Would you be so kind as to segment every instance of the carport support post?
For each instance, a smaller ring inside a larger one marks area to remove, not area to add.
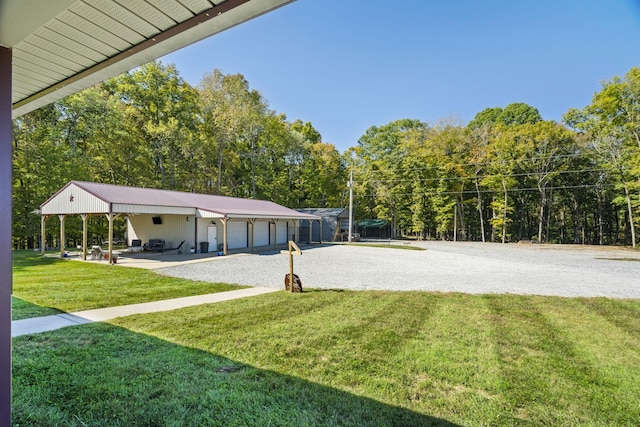
[[[11,241],[12,235],[12,125],[11,116],[12,106],[11,102],[12,80],[12,49],[0,47],[0,426],[11,426],[11,325],[12,262]]]
[[[108,252],[109,254],[109,263],[113,265],[113,227],[114,215],[110,212],[107,216],[109,223],[109,232],[108,230],[109,238]]]
[[[228,249],[227,234],[227,225],[228,217],[227,219],[226,217],[221,219],[221,220],[223,224],[223,255],[226,256],[227,254]]]
[[[82,257],[83,261],[86,261],[87,255],[87,247],[88,221],[89,215],[87,214],[82,214],[81,216],[83,223],[83,230],[82,251]]]
[[[65,230],[65,223],[66,215],[62,214],[58,215],[60,222],[60,257],[62,258],[64,257],[65,239],[66,241]]]
[[[274,249],[277,249],[277,244],[278,228],[277,223],[278,225],[278,220],[276,219],[273,220],[274,224]]]
[[[289,280],[290,292],[293,293],[294,289],[294,278],[293,257],[293,253],[292,242],[290,241],[288,242],[289,258]]]
[[[256,219],[252,218],[251,218],[248,220],[251,228],[250,241],[251,253],[254,253],[254,228]]]
[[[41,255],[44,256],[46,252],[46,221],[49,217],[46,215],[41,215],[41,247],[40,245],[41,251]]]

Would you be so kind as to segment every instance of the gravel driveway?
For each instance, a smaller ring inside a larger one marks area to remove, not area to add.
[[[487,293],[536,294],[537,295],[628,298],[640,299],[640,252],[621,248],[585,246],[475,243],[461,242],[412,242],[412,245],[424,247],[426,251],[416,251],[358,246],[334,245],[303,248],[303,256],[294,256],[294,270],[300,277],[304,287],[363,290],[426,291],[459,292],[478,294]],[[188,279],[280,288],[284,288],[283,279],[288,270],[288,255],[279,253],[260,255],[241,254],[217,258],[204,262],[158,269],[158,273]]]

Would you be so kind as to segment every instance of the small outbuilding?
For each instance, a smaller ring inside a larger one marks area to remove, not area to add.
[[[300,223],[300,235],[302,241],[341,241],[343,236],[348,236],[348,228],[349,216],[347,208],[305,208],[303,209],[297,209],[298,212],[316,217],[320,217],[322,221],[312,220],[302,220]]]
[[[58,216],[60,223],[60,241],[65,242],[64,221],[68,215],[80,215],[83,223],[83,260],[87,255],[87,234],[88,221],[91,216],[105,215],[109,222],[109,259],[112,259],[113,245],[113,220],[120,216],[125,219],[127,244],[132,247],[135,242],[153,249],[176,248],[182,243],[182,247],[211,252],[221,251],[226,255],[229,249],[251,249],[285,244],[290,240],[297,240],[300,221],[321,221],[321,217],[296,211],[269,201],[154,189],[122,186],[89,182],[71,181],[40,206],[43,241],[41,245],[43,255],[45,247],[46,222],[49,217]],[[64,249],[61,243],[61,256]]]

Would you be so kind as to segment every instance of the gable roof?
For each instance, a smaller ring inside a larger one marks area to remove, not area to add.
[[[299,212],[308,214],[324,218],[331,217],[344,217],[348,218],[348,213],[346,208],[303,208],[299,209],[295,209]]]
[[[71,181],[41,205],[41,214],[45,215],[89,213],[93,214],[108,213],[135,214],[137,213],[195,215],[199,217],[218,218],[258,218],[281,219],[319,219],[317,216],[296,211],[270,201],[164,190],[77,181]]]

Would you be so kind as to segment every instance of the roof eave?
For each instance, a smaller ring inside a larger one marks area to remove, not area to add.
[[[208,37],[218,33],[292,2],[296,0],[271,0],[265,8],[265,1],[247,0],[227,0],[193,17],[110,58],[64,80],[56,83],[28,97],[13,103],[12,118],[14,119],[29,112],[144,64]]]

